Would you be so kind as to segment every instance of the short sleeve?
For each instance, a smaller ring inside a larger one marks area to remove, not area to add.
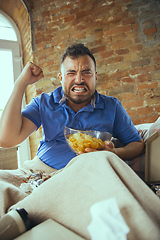
[[[122,144],[125,145],[126,145],[131,142],[138,141],[142,138],[141,137],[139,133],[132,122],[130,117],[124,108],[119,100],[117,101],[116,112],[114,124],[114,136],[119,139]]]
[[[37,127],[37,130],[41,125],[40,109],[39,111],[40,107],[40,99],[38,96],[37,98],[33,98],[29,104],[22,110],[22,116],[26,117],[27,118],[34,123]]]

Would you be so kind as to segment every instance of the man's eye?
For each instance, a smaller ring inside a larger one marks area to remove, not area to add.
[[[86,75],[90,74],[90,71],[84,71],[83,74],[87,74]]]
[[[67,75],[74,75],[76,73],[72,72],[68,72]]]

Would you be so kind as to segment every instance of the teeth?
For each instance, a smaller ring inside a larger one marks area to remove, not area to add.
[[[85,92],[86,91],[85,88],[74,88],[73,91],[76,92]]]

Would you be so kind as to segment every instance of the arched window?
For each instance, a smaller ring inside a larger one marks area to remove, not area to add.
[[[1,75],[0,82],[0,116],[10,96],[14,86],[14,83],[21,72],[23,67],[22,62],[22,57],[21,40],[18,28],[17,27],[13,20],[6,14],[2,11],[0,9],[0,77]],[[30,153],[29,142],[27,138],[18,148],[18,159],[19,167],[26,160],[30,159]],[[23,99],[22,107],[26,106],[25,105],[25,99]]]
[[[6,18],[6,17],[3,16],[1,12],[0,17],[0,39],[3,40],[1,39],[6,40],[17,41],[17,37],[16,33],[14,29],[10,23]]]

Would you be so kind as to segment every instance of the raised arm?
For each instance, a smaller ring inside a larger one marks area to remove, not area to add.
[[[11,147],[16,145],[20,143],[26,139],[30,134],[36,130],[36,125],[28,119],[22,116],[21,113],[22,99],[25,92],[27,86],[36,82],[42,78],[43,74],[42,69],[32,63],[27,63],[25,67],[20,75],[16,81],[15,84],[13,91],[6,105],[1,117],[0,122],[0,147]]]

